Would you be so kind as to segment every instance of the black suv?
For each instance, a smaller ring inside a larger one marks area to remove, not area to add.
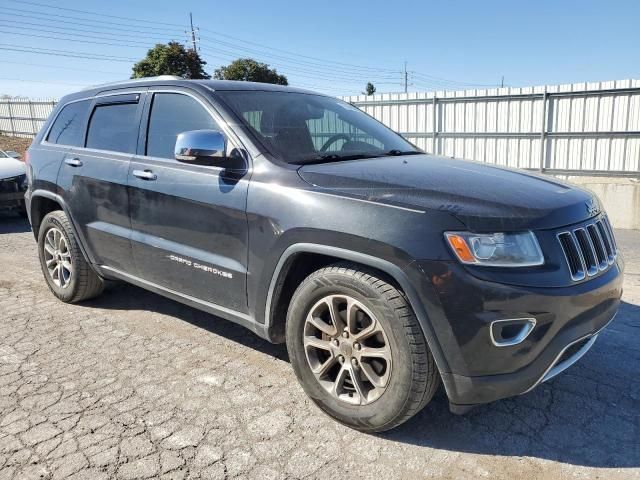
[[[292,366],[305,391],[327,414],[362,431],[383,431],[399,425],[429,403],[441,380],[454,412],[461,413],[476,405],[527,392],[579,360],[616,313],[622,290],[622,262],[608,219],[593,194],[550,178],[511,169],[427,155],[368,115],[338,99],[292,88],[243,82],[182,80],[158,78],[95,87],[63,98],[28,151],[28,210],[46,282],[61,301],[78,302],[98,295],[107,280],[123,280],[240,324],[272,342],[286,342]]]

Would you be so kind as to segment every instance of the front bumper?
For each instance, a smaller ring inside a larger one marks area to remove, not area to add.
[[[432,321],[440,344],[447,360],[449,371],[440,372],[454,412],[462,413],[472,406],[525,393],[569,367],[585,354],[595,341],[599,332],[606,327],[616,314],[622,293],[622,262],[620,258],[606,273],[587,282],[565,287],[524,287],[501,284],[477,278],[455,262],[421,262],[421,268],[430,280],[435,290],[437,302],[432,302]],[[502,347],[495,346],[491,341],[490,326],[495,319],[534,318],[537,324],[526,339],[517,345]]]
[[[24,184],[24,176],[13,178],[0,180],[0,209],[11,209],[20,208],[24,206],[26,187]]]

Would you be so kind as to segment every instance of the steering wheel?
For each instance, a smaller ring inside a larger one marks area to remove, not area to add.
[[[337,141],[342,139],[346,141],[351,141],[351,136],[345,133],[339,133],[331,136],[322,146],[320,150],[321,151],[326,151],[330,145],[331,145]]]

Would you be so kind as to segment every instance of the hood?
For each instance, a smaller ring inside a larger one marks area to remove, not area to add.
[[[555,228],[579,222],[595,215],[600,209],[597,199],[587,191],[556,180],[552,178],[519,170],[494,166],[472,161],[459,160],[423,154],[419,155],[386,157],[302,166],[298,171],[302,179],[318,188],[361,197],[371,201],[422,209],[445,211],[453,215],[474,231],[506,231]]]
[[[0,158],[0,180],[26,174],[26,165],[22,161],[12,158]]]

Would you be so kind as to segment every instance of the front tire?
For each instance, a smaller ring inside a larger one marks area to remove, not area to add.
[[[49,288],[56,297],[66,303],[75,303],[98,296],[104,290],[104,282],[93,270],[84,257],[80,249],[68,219],[63,211],[53,211],[46,215],[40,225],[38,237],[38,247],[41,267]]]
[[[392,429],[412,417],[431,400],[439,383],[439,375],[423,334],[409,303],[401,292],[375,272],[353,264],[341,263],[316,271],[304,280],[293,295],[287,316],[286,337],[288,351],[295,373],[307,395],[325,412],[342,423],[364,432],[378,432]]]

